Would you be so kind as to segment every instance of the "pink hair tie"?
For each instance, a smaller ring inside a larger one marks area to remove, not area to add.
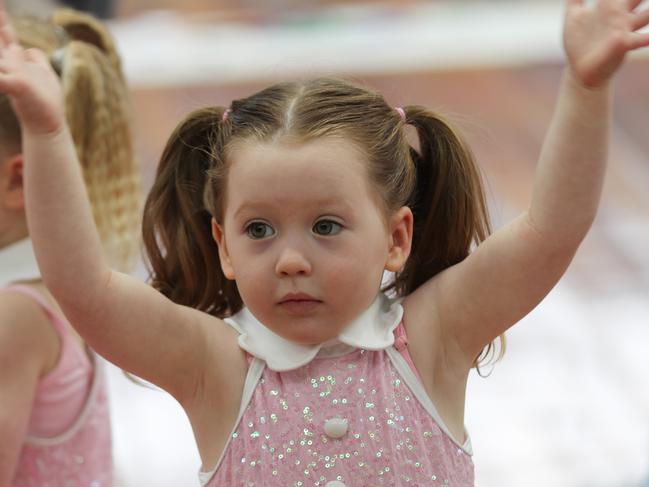
[[[227,121],[228,118],[230,113],[232,112],[232,109],[228,108],[223,112],[222,119],[223,122]]]
[[[406,122],[406,114],[403,108],[401,107],[396,107],[395,109],[400,116],[403,122]]]

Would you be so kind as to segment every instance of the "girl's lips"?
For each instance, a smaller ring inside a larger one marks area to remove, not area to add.
[[[309,300],[285,300],[280,302],[279,305],[286,311],[290,314],[297,315],[302,315],[307,314],[311,312],[321,304],[321,301],[313,299]]]
[[[290,293],[283,297],[277,304],[290,314],[297,315],[309,314],[323,302],[304,293]]]
[[[298,293],[289,293],[283,296],[280,300],[280,304],[287,301],[320,301],[315,298],[305,293],[300,292]]]

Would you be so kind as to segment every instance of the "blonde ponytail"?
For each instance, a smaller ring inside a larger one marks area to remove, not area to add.
[[[102,23],[89,15],[69,9],[56,10],[48,22],[27,18],[21,18],[14,20],[19,39],[24,46],[40,48],[49,56],[60,75],[64,92],[66,115],[81,165],[95,220],[105,252],[112,266],[123,271],[130,271],[139,246],[141,190],[139,165],[135,157],[131,128],[132,117],[128,90],[121,69],[121,63],[112,38]]]

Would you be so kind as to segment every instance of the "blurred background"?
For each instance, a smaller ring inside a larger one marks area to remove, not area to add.
[[[180,117],[203,105],[229,105],[232,99],[250,94],[276,80],[325,74],[344,75],[380,89],[393,105],[423,104],[447,114],[465,131],[486,178],[495,229],[527,207],[538,152],[552,112],[563,64],[561,47],[562,1],[276,0],[116,0],[109,2],[93,0],[69,2],[107,19],[119,45],[133,93],[135,125],[146,187],[150,184],[163,144]],[[649,61],[646,53],[630,57],[616,82],[610,167],[599,216],[564,279],[538,307],[508,333],[508,352],[487,379],[472,375],[467,392],[466,423],[474,444],[477,487],[625,487],[645,487],[649,471]],[[188,422],[179,407],[166,393],[133,385],[114,367],[110,374],[119,487],[191,487],[200,464]],[[19,0],[13,7],[44,12],[52,6],[45,0]]]

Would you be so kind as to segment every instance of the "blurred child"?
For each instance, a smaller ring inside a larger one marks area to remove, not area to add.
[[[73,329],[43,283],[33,254],[25,214],[24,161],[26,157],[21,140],[21,127],[8,98],[0,94],[0,287],[0,445],[0,485],[16,487],[37,486],[110,486],[112,482],[112,458],[109,414],[101,362]],[[89,16],[70,10],[59,10],[46,22],[28,18],[15,19],[17,38],[23,47],[39,48],[60,74],[65,112],[90,198],[94,217],[101,240],[101,249],[113,265],[123,270],[129,269],[138,242],[139,210],[139,168],[135,161],[131,136],[128,94],[112,39],[103,25]],[[83,251],[72,239],[65,262],[73,260],[76,252]],[[41,163],[50,164],[49,156],[44,154]]]

